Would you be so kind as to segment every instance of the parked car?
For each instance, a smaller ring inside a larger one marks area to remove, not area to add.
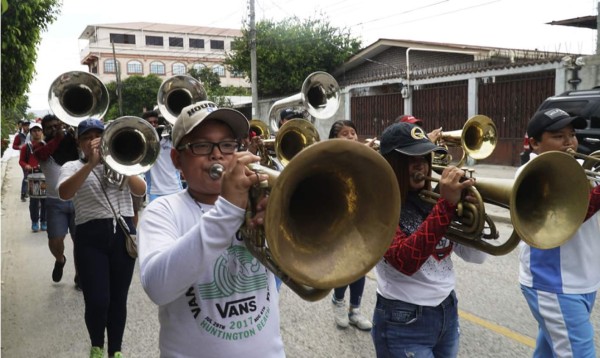
[[[537,111],[550,108],[558,108],[563,110],[573,116],[580,116],[586,118],[588,125],[585,129],[576,130],[576,135],[579,143],[578,152],[585,154],[589,154],[600,149],[600,85],[589,90],[580,90],[568,91],[556,96],[549,97],[539,106]],[[526,163],[529,159],[530,148],[527,134],[525,134],[523,151],[521,154],[521,164]]]

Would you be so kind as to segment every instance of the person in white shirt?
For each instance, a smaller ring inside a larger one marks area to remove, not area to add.
[[[148,205],[141,216],[138,235],[141,282],[147,294],[159,307],[161,357],[253,357],[260,358],[285,357],[280,328],[278,297],[274,275],[249,253],[239,231],[244,222],[249,190],[260,181],[268,179],[266,175],[258,175],[246,166],[261,159],[247,151],[237,151],[243,139],[249,134],[249,124],[243,114],[233,109],[219,108],[212,102],[202,101],[183,108],[172,130],[174,149],[170,152],[175,168],[181,170],[188,183],[187,190],[157,198]],[[259,204],[257,216],[248,224],[261,226],[267,199],[262,199]],[[221,165],[225,173],[215,180],[211,175],[214,165]]]
[[[377,299],[373,319],[372,335],[377,357],[428,357],[451,358],[457,356],[459,347],[459,329],[457,299],[454,291],[456,278],[451,257],[453,252],[467,262],[482,263],[488,255],[481,251],[448,241],[445,235],[456,212],[456,208],[464,190],[474,184],[474,179],[463,180],[464,171],[452,166],[445,168],[441,176],[439,187],[440,197],[434,205],[421,199],[418,192],[431,189],[430,181],[417,176],[431,177],[432,152],[446,153],[445,149],[432,143],[422,128],[415,124],[402,122],[392,124],[381,134],[380,151],[395,172],[402,198],[401,211],[398,228],[390,246],[376,267],[377,281]]]
[[[147,186],[148,201],[151,202],[160,196],[166,195],[178,192],[182,190],[182,184],[179,170],[176,169],[170,157],[173,146],[170,133],[165,133],[163,129],[159,128],[159,114],[155,111],[147,111],[143,113],[142,118],[148,121],[155,129],[160,130],[160,150],[159,155],[156,161],[145,175]]]
[[[600,186],[596,186],[591,192],[586,219],[571,239],[559,246],[551,249],[540,249],[531,247],[524,242],[520,243],[520,258],[519,279],[522,292],[538,325],[538,335],[533,357],[537,358],[550,357],[560,357],[595,358],[594,330],[590,319],[600,282],[600,202]],[[583,129],[588,125],[583,117],[573,117],[561,109],[546,109],[538,112],[528,122],[527,133],[532,151],[528,164],[538,155],[550,151],[558,151],[577,150],[578,144],[574,129]],[[527,164],[517,169],[517,176]]]

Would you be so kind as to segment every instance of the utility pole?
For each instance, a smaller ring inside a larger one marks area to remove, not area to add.
[[[250,49],[251,71],[251,81],[252,103],[252,117],[255,118],[257,113],[258,105],[257,75],[257,68],[256,45],[256,38],[255,15],[255,0],[249,0],[250,4]]]
[[[118,98],[118,102],[119,114],[120,117],[123,116],[122,101],[122,86],[120,78],[120,69],[117,62],[116,57],[114,42],[111,42],[112,46],[113,57],[113,61],[115,66],[116,82],[116,90]]]

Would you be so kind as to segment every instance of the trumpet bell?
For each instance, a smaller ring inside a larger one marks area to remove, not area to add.
[[[483,115],[477,115],[468,119],[463,128],[462,145],[467,154],[474,159],[478,160],[488,158],[493,152],[497,143],[497,132],[496,127],[492,120],[488,117]]]
[[[268,126],[262,121],[258,119],[253,119],[249,121],[250,131],[252,131],[258,136],[263,139],[269,139],[270,137],[270,132]]]
[[[59,119],[70,126],[77,127],[82,120],[90,118],[96,118],[101,119],[105,114],[109,106],[109,95],[106,86],[102,83],[100,79],[93,74],[81,71],[70,71],[62,74],[53,81],[49,89],[48,96],[48,102],[51,110]]]
[[[207,99],[207,95],[205,90],[201,83],[193,77],[184,75],[177,75],[165,80],[161,85],[157,94],[157,98],[158,108],[163,117],[173,126],[182,109],[187,106],[197,102],[202,101]]]
[[[153,165],[157,158],[160,150],[160,141],[156,130],[145,120],[139,117],[125,116],[117,119],[109,123],[106,127],[101,140],[100,148],[101,154],[105,164],[116,173],[127,176],[137,175],[146,172]]]
[[[271,191],[265,219],[265,231],[269,248],[274,261],[278,263],[284,273],[300,284],[320,289],[330,289],[348,284],[363,276],[381,259],[391,242],[400,218],[400,194],[393,170],[381,155],[361,143],[340,139],[334,139],[314,144],[297,154],[279,175]]]

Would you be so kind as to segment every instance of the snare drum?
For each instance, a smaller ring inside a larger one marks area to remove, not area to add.
[[[30,198],[35,198],[39,199],[46,198],[46,184],[45,177],[43,173],[32,173],[27,176],[28,186],[28,191]]]

